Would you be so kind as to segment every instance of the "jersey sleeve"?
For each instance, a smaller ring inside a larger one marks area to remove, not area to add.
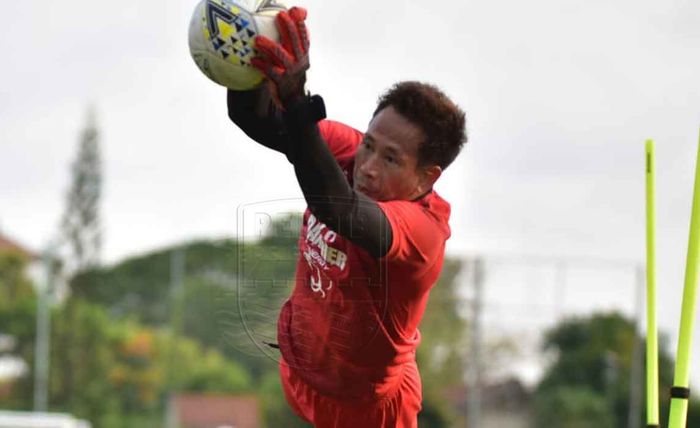
[[[381,259],[393,264],[402,266],[418,275],[430,268],[440,258],[444,251],[445,242],[447,238],[438,224],[436,219],[422,206],[415,202],[399,200],[378,203],[388,220],[392,230],[392,243],[388,253]]]
[[[330,150],[334,157],[342,167],[343,165],[354,157],[356,151],[363,138],[363,134],[359,131],[347,125],[331,120],[321,120],[318,124],[321,135],[326,142]]]

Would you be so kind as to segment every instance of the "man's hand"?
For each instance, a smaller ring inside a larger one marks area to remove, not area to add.
[[[310,67],[308,51],[309,47],[309,37],[305,22],[307,10],[297,7],[293,7],[288,11],[280,11],[276,17],[276,24],[280,35],[281,43],[276,43],[265,36],[256,36],[255,43],[259,56],[251,60],[252,65],[262,72],[268,79],[273,97],[279,106],[283,107],[290,102],[304,95],[304,87],[306,79],[306,71]]]

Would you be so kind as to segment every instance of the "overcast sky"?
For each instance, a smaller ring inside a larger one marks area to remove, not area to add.
[[[406,79],[425,80],[439,85],[467,111],[470,143],[435,188],[453,204],[451,254],[525,254],[543,256],[591,256],[642,261],[644,256],[644,139],[653,137],[657,143],[659,313],[662,328],[675,332],[678,324],[700,115],[700,2],[689,0],[628,0],[606,1],[540,0],[443,1],[439,3],[359,1],[342,2],[311,0],[297,3],[309,10],[312,67],[308,88],[324,96],[330,117],[364,130],[379,94],[396,81]],[[251,142],[226,119],[225,90],[204,78],[190,58],[186,39],[194,0],[149,1],[133,0],[100,3],[84,0],[45,1],[5,2],[0,20],[0,46],[4,54],[0,75],[0,229],[33,249],[40,249],[57,229],[69,183],[69,170],[89,103],[96,106],[105,174],[102,211],[105,230],[104,258],[110,262],[187,238],[235,234],[237,206],[272,199],[302,197],[286,159]]]

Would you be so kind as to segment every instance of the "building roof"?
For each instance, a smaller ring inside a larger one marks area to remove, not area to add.
[[[21,245],[0,232],[0,251],[15,251],[20,253],[30,258],[30,259],[34,259],[38,257],[38,255],[32,251]]]
[[[217,428],[221,427],[242,428],[259,428],[261,425],[258,398],[251,396],[217,395],[195,394],[182,394],[174,397],[172,402],[174,415],[177,421],[177,426],[185,428]]]

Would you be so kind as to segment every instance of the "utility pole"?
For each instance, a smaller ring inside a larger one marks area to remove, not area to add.
[[[642,426],[641,415],[641,410],[643,367],[643,363],[642,342],[639,333],[644,305],[645,285],[645,271],[643,266],[637,266],[635,269],[636,290],[635,291],[635,313],[634,344],[630,377],[630,386],[628,422],[628,428],[637,428]]]
[[[174,415],[175,409],[171,406],[174,406],[175,386],[173,382],[175,367],[175,355],[176,343],[180,330],[182,322],[183,286],[183,279],[185,272],[185,251],[184,246],[172,250],[170,256],[170,287],[169,306],[170,318],[171,342],[169,353],[167,374],[168,380],[165,408],[165,415],[164,419],[166,428],[171,428],[176,426]]]
[[[42,261],[45,269],[45,277],[43,283],[40,280],[37,289],[37,300],[36,339],[35,343],[34,410],[38,412],[43,412],[47,410],[48,406],[48,382],[50,359],[50,336],[51,328],[50,297],[53,291],[54,285],[54,274],[55,252],[56,248],[54,243],[50,243],[44,252]]]
[[[555,280],[555,284],[556,288],[555,293],[555,308],[556,312],[555,316],[557,321],[561,321],[565,316],[566,286],[567,275],[566,270],[567,266],[565,261],[560,261],[556,263]]]
[[[481,332],[481,325],[483,290],[483,261],[479,258],[475,258],[472,263],[472,282],[474,290],[474,294],[472,298],[472,303],[470,361],[467,372],[467,428],[476,428],[480,427],[481,415],[480,416],[481,404],[481,373],[482,369],[481,356],[482,341]]]

